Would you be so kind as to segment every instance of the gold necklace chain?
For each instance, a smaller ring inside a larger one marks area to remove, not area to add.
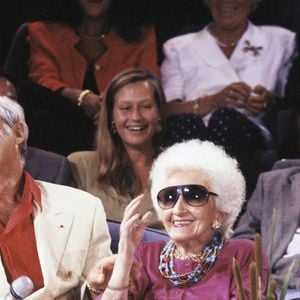
[[[177,247],[175,247],[174,254],[174,258],[182,260],[189,260],[194,261],[199,263],[204,261],[205,256],[205,252],[204,254],[202,251],[198,254],[194,254],[186,256],[185,256],[179,251]]]

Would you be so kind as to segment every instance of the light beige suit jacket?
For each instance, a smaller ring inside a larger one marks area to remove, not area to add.
[[[34,227],[38,253],[44,281],[44,287],[26,298],[27,300],[70,299],[72,289],[82,283],[90,270],[100,258],[111,254],[110,247],[110,238],[107,225],[105,213],[101,201],[97,198],[85,192],[69,187],[42,182],[38,182],[42,192],[42,211],[37,205],[34,212]],[[5,294],[9,288],[3,265],[0,259],[0,300]]]

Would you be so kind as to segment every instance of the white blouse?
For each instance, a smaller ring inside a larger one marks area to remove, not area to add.
[[[283,96],[288,74],[296,53],[296,40],[295,33],[286,29],[274,26],[256,26],[249,22],[247,29],[239,41],[230,58],[226,57],[208,30],[208,26],[196,33],[187,34],[170,39],[164,45],[164,49],[165,59],[161,67],[162,84],[168,101],[176,99],[187,100],[193,100],[199,97],[216,93],[228,85],[234,82],[243,81],[253,88],[258,84],[262,85],[271,92],[279,96]]]

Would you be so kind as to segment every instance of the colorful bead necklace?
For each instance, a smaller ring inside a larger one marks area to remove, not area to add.
[[[174,241],[169,241],[164,247],[161,253],[160,257],[159,270],[162,276],[170,280],[175,286],[179,286],[187,284],[194,284],[200,281],[201,278],[205,276],[213,265],[216,260],[218,254],[223,247],[224,241],[220,234],[215,234],[210,244],[205,247],[199,255],[196,255],[198,264],[193,271],[183,274],[177,274],[174,268],[174,259],[176,252],[176,245]],[[194,256],[190,258],[195,261]]]

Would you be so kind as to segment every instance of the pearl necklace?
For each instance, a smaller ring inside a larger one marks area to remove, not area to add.
[[[211,28],[209,26],[208,30],[210,34],[218,45],[219,46],[222,48],[234,48],[237,44],[239,40],[238,40],[234,42],[228,43],[229,44],[221,42],[212,32]]]
[[[159,271],[163,277],[169,279],[175,286],[179,286],[187,284],[194,284],[200,281],[200,279],[206,275],[213,265],[216,260],[217,256],[224,245],[223,237],[219,234],[215,234],[212,240],[203,250],[200,254],[194,255],[190,257],[190,259],[198,262],[197,266],[190,272],[182,274],[177,274],[174,268],[174,258],[176,254],[178,250],[176,252],[176,245],[174,241],[169,241],[164,247],[160,255]]]
[[[229,44],[227,44],[223,43],[216,38],[215,39],[216,42],[220,47],[225,48],[234,48],[237,44],[237,42],[233,42]]]

